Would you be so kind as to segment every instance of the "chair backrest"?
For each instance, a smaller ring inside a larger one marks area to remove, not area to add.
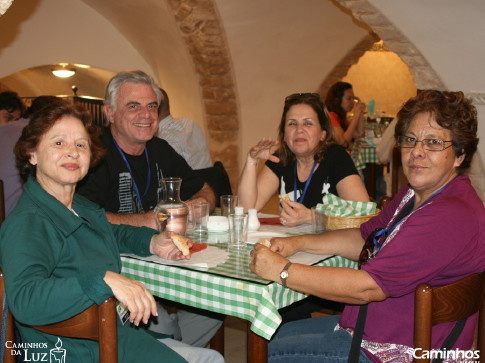
[[[429,284],[422,284],[418,285],[415,292],[414,348],[420,348],[424,351],[431,351],[431,340],[432,326],[442,323],[457,321],[468,317],[479,311],[477,345],[475,348],[485,353],[485,318],[485,302],[483,298],[485,281],[485,272],[474,274],[448,285],[433,289]],[[422,358],[415,361],[428,362],[431,360]]]
[[[11,347],[13,346],[10,344],[5,344],[5,342],[10,341],[15,341],[14,324],[12,315],[9,308],[6,312],[4,312],[5,304],[5,289],[4,282],[3,273],[0,268],[0,298],[2,309],[2,314],[0,315],[2,323],[1,326],[5,325],[6,326],[2,342],[3,346],[3,363],[16,363],[16,357],[13,353]],[[6,315],[6,324],[3,319]]]
[[[215,192],[216,196],[216,207],[220,207],[220,195],[232,195],[232,190],[229,177],[221,161],[216,161],[213,167],[203,169],[195,170],[195,172],[211,186]]]
[[[117,363],[118,359],[117,342],[117,321],[115,299],[111,297],[98,306],[94,304],[82,312],[69,319],[56,323],[39,326],[32,326],[33,328],[52,335],[94,340],[99,341],[99,349],[100,363]],[[12,315],[8,309],[7,318],[7,324],[5,341],[14,341],[14,321]],[[15,357],[11,352],[9,348],[5,347],[3,363],[15,363]],[[3,273],[0,268],[0,298],[4,302],[4,284]]]
[[[391,198],[395,198],[393,197],[398,193],[399,189],[399,170],[402,166],[401,153],[399,148],[395,147],[394,147],[392,151],[392,161],[391,182]]]
[[[6,217],[5,206],[5,200],[4,189],[3,180],[0,179],[0,228],[2,224]]]

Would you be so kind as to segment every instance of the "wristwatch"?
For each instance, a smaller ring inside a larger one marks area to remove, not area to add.
[[[288,271],[289,268],[292,263],[293,262],[288,262],[283,269],[280,274],[280,278],[282,283],[282,286],[286,287],[286,281],[288,277],[289,276]]]

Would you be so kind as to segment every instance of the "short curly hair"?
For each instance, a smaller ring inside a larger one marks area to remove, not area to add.
[[[91,167],[99,163],[104,156],[105,152],[101,144],[99,137],[100,130],[97,126],[93,125],[91,115],[86,109],[79,105],[74,105],[65,101],[59,100],[51,103],[37,112],[33,114],[29,123],[23,130],[21,135],[14,148],[16,163],[21,178],[25,181],[31,176],[35,176],[36,171],[36,167],[30,163],[31,153],[35,151],[43,135],[52,128],[57,121],[66,116],[71,116],[77,118],[82,122],[88,133],[90,141],[91,158],[90,163]]]
[[[478,143],[477,130],[478,126],[477,115],[477,111],[471,100],[465,97],[462,92],[452,92],[433,90],[422,90],[414,97],[408,100],[397,114],[398,121],[395,130],[395,137],[404,136],[406,133],[412,120],[420,113],[428,113],[434,118],[438,125],[451,131],[451,136],[453,143],[453,149],[457,157],[465,155],[464,159],[457,169],[458,174],[462,174],[470,167],[473,156],[476,152]]]

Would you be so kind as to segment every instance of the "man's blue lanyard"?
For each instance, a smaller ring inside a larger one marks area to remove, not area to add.
[[[317,162],[315,161],[312,168],[309,176],[305,184],[303,192],[301,196],[297,200],[297,177],[298,179],[297,172],[297,162],[295,159],[294,170],[294,201],[296,201],[300,203],[303,203],[304,198],[308,188],[314,172]]]
[[[130,173],[133,185],[139,204],[142,209],[142,199],[147,193],[149,188],[151,177],[151,171],[149,161],[148,154],[146,146],[144,151],[146,158],[148,171],[147,174],[147,178],[145,190],[142,196],[140,196],[139,190],[136,183],[132,170],[128,162],[124,153],[117,143],[115,139],[113,138],[114,143],[119,152],[123,159],[127,168],[128,168],[129,172]]]

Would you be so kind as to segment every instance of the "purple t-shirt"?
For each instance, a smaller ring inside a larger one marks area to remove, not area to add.
[[[452,181],[438,194],[410,214],[393,231],[376,257],[361,268],[368,272],[381,288],[387,297],[384,301],[369,304],[363,339],[374,342],[402,344],[409,347],[413,346],[414,307],[415,287],[421,283],[429,283],[433,288],[451,283],[474,273],[485,271],[485,208],[472,186],[467,176],[458,176]],[[401,209],[404,200],[415,193],[407,186],[400,192],[380,214],[361,226],[362,237],[366,238],[375,228],[388,226],[394,218],[396,209]],[[454,348],[469,349],[472,345],[476,316],[468,319],[465,327]],[[433,327],[432,336],[432,349],[440,348],[453,327],[455,323],[445,323]],[[347,305],[339,321],[341,327],[355,329],[359,306]]]

